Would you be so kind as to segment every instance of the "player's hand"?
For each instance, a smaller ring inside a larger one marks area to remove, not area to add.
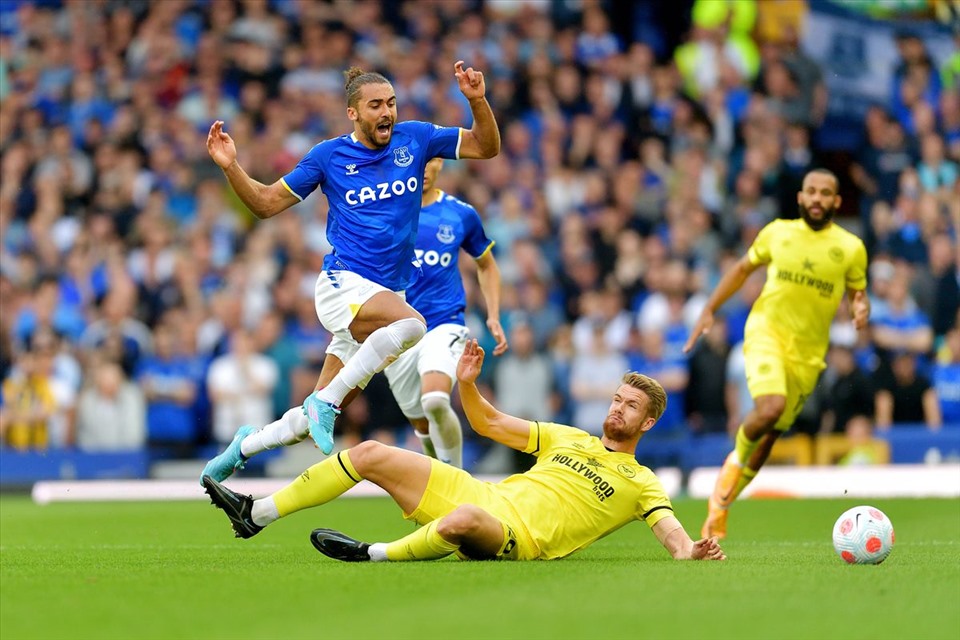
[[[683,348],[683,353],[688,353],[692,350],[700,336],[708,334],[714,323],[714,314],[705,308],[698,319],[687,341]]]
[[[237,150],[234,142],[230,136],[223,131],[223,121],[218,120],[213,123],[209,131],[207,139],[207,146],[208,152],[213,160],[221,169],[225,169],[235,162],[237,157]]]
[[[486,322],[487,327],[493,337],[496,341],[496,345],[493,351],[493,355],[497,356],[501,355],[507,351],[509,347],[505,334],[499,320],[490,317]]]
[[[465,70],[463,69],[464,61],[460,60],[455,63],[455,75],[458,81],[460,90],[468,100],[485,97],[485,86],[483,73],[475,70],[470,66]]]
[[[726,560],[726,557],[721,548],[716,537],[712,537],[699,540],[693,543],[691,551],[691,559],[696,560]]]
[[[474,383],[481,371],[484,357],[484,351],[479,345],[476,339],[472,339],[467,341],[464,351],[459,360],[457,370],[457,379],[462,383]]]
[[[854,326],[858,330],[862,330],[866,328],[869,320],[869,302],[865,290],[859,290],[854,293],[852,308]]]

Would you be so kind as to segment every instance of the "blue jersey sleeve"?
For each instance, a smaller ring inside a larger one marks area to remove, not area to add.
[[[465,235],[461,247],[470,255],[475,259],[480,257],[493,246],[494,242],[487,237],[483,228],[481,219],[475,208],[464,203],[463,205],[464,211],[463,218]]]
[[[313,147],[300,161],[294,169],[281,179],[282,184],[301,201],[311,194],[325,179],[321,157],[323,148],[322,143]]]
[[[448,159],[459,159],[459,154],[462,132],[461,127],[444,127],[439,125],[417,121],[408,121],[407,124],[413,126],[416,135],[427,150],[427,159],[438,157]]]

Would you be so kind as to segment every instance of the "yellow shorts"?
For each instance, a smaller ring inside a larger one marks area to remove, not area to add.
[[[824,365],[816,366],[785,357],[774,340],[767,341],[755,339],[744,343],[744,355],[747,383],[752,398],[765,395],[780,395],[786,397],[786,408],[774,428],[784,432],[789,429],[800,412],[808,396],[813,392]]]
[[[443,517],[462,505],[469,504],[479,507],[501,522],[504,530],[504,541],[496,559],[515,560],[533,560],[539,558],[539,549],[530,537],[512,506],[499,493],[495,484],[481,481],[462,470],[431,458],[431,473],[423,496],[417,508],[411,514],[404,514],[404,518],[422,525]],[[462,559],[468,559],[463,554],[457,554]]]

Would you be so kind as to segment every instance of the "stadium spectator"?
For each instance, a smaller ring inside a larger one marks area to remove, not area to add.
[[[933,370],[933,382],[939,404],[943,425],[960,425],[960,321],[946,335],[945,341]]]
[[[960,260],[957,256],[957,241],[945,233],[937,233],[927,241],[929,261],[927,265],[917,271],[911,284],[911,290],[920,308],[931,321],[931,327],[936,340],[940,340],[956,324],[956,311],[960,306]]]
[[[853,351],[855,336],[834,341],[829,351],[827,361],[828,367],[823,376],[821,384],[826,387],[825,410],[822,415],[820,431],[824,433],[843,432],[851,419],[859,415],[873,416],[873,409],[875,390],[870,378],[857,364]]]
[[[628,368],[628,360],[621,352],[612,350],[606,340],[608,325],[601,321],[593,324],[590,343],[582,348],[574,345],[575,353],[571,364],[570,379],[571,398],[575,401],[574,422],[578,424],[587,425],[587,429],[597,430],[608,408],[609,390]]]
[[[297,345],[290,335],[284,333],[283,318],[279,312],[270,309],[260,320],[253,335],[256,350],[270,358],[274,362],[278,372],[277,381],[273,391],[272,405],[273,409],[273,417],[279,417],[295,402],[294,397],[300,398],[300,394],[292,394],[291,379],[293,373],[303,360],[303,355],[298,349]]]
[[[870,418],[865,415],[855,415],[846,423],[845,432],[848,448],[844,455],[836,463],[845,466],[862,466],[876,464],[883,464],[889,461],[879,455],[878,440],[874,438],[874,429]]]
[[[256,351],[252,336],[247,330],[237,329],[230,334],[228,351],[211,362],[207,377],[207,385],[213,409],[213,439],[219,443],[228,443],[233,439],[238,425],[264,425],[273,421],[273,407],[272,402],[273,390],[277,383],[278,369],[274,361],[268,357]]]
[[[726,433],[729,418],[727,392],[728,383],[727,364],[732,350],[728,340],[726,321],[719,316],[713,328],[691,354],[688,364],[689,372],[689,379],[684,396],[686,420],[691,432],[699,434],[706,433]],[[676,398],[671,397],[669,402],[677,402]]]
[[[895,423],[923,424],[933,431],[939,429],[942,423],[940,409],[935,389],[927,377],[918,373],[917,355],[909,351],[901,351],[893,354],[890,379],[881,381],[875,397],[877,428],[884,430],[888,429]]]
[[[20,450],[45,450],[49,448],[64,448],[74,445],[74,427],[76,391],[66,380],[57,377],[54,364],[58,349],[56,336],[49,332],[37,332],[28,342],[16,358],[7,378],[2,383],[3,402],[0,406],[3,415],[0,422],[5,446]]]
[[[872,339],[880,355],[884,374],[889,375],[893,354],[903,350],[918,355],[925,355],[930,353],[933,343],[933,332],[928,318],[918,307],[909,292],[908,276],[905,267],[896,268],[886,287],[885,295],[879,296],[876,311],[871,320]]]
[[[150,331],[144,323],[135,317],[136,290],[131,284],[118,284],[113,286],[101,304],[100,317],[89,325],[80,337],[79,345],[88,352],[97,349],[107,349],[110,353],[110,357],[120,363],[128,375],[136,370],[142,357],[153,350]]]
[[[105,361],[91,367],[91,383],[80,393],[77,412],[77,447],[83,452],[98,452],[135,451],[143,448],[147,441],[145,397],[139,386],[128,380],[119,365]]]
[[[195,411],[199,385],[194,368],[189,358],[182,354],[182,343],[186,337],[171,324],[162,323],[154,330],[153,337],[154,352],[144,357],[139,364],[135,378],[143,393],[146,404],[146,430],[148,442],[154,447],[171,448],[186,456],[190,454],[193,446],[201,440],[202,435]]]

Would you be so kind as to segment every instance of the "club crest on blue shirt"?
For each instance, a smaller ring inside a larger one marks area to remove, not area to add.
[[[446,224],[439,224],[436,236],[439,241],[446,244],[452,244],[456,239],[452,225]]]
[[[393,162],[400,167],[407,167],[413,162],[414,158],[409,152],[407,146],[402,146],[394,150],[395,157]]]

